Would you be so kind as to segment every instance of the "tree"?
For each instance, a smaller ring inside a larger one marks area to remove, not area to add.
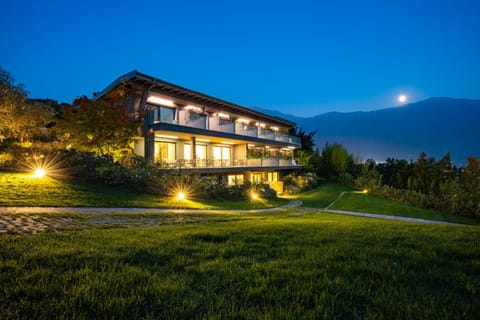
[[[0,144],[6,139],[15,138],[20,134],[23,121],[23,119],[17,116],[22,113],[21,110],[26,107],[26,101],[27,93],[21,84],[16,85],[12,76],[5,69],[0,69]]]
[[[75,100],[73,106],[62,107],[61,118],[57,125],[57,129],[58,136],[66,145],[78,150],[87,151],[92,151],[99,155],[104,156],[117,157],[131,150],[129,146],[132,139],[137,134],[137,130],[141,123],[141,118],[132,118],[128,113],[127,108],[118,106],[108,102],[102,101],[93,101],[84,96]]]
[[[309,133],[306,133],[305,129],[303,127],[297,128],[299,127],[294,127],[296,128],[291,129],[289,133],[294,135],[300,137],[301,141],[301,149],[299,150],[306,150],[304,151],[314,152],[314,145],[315,147],[314,137],[316,133],[316,130]]]
[[[3,144],[5,140],[9,140],[22,142],[25,140],[47,135],[46,128],[47,124],[51,123],[54,115],[53,109],[46,105],[39,103],[33,103],[27,99],[27,93],[21,84],[16,84],[12,76],[6,70],[0,69],[0,144]]]
[[[329,172],[331,176],[336,176],[341,182],[348,173],[347,170],[353,166],[354,162],[353,155],[349,154],[345,147],[339,143],[334,143],[332,144],[326,143],[322,151],[322,160]]]

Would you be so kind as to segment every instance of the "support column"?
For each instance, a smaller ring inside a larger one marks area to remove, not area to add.
[[[155,143],[154,131],[150,128],[153,123],[153,111],[149,109],[146,103],[149,93],[149,89],[145,87],[142,93],[138,110],[138,112],[144,114],[143,124],[141,129],[144,140],[144,156],[146,160],[150,162],[154,162],[154,151]]]
[[[147,110],[145,115],[144,122],[144,136],[145,152],[145,156],[146,160],[150,162],[154,162],[155,144],[155,137],[153,129],[150,128],[150,123],[153,122],[153,113],[151,110]]]
[[[196,167],[196,161],[197,157],[196,152],[196,138],[194,137],[191,138],[192,144],[192,166],[195,167]]]

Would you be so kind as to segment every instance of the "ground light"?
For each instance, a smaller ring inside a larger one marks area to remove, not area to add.
[[[180,192],[177,193],[177,199],[181,201],[181,200],[185,200],[186,196],[185,193],[180,191]]]
[[[253,191],[250,195],[250,198],[254,201],[258,200],[258,194],[254,192]]]
[[[363,192],[363,193],[367,194],[368,193],[368,189],[364,189]]]
[[[43,168],[36,168],[34,171],[33,177],[34,176],[36,178],[41,178],[47,175],[47,171]]]

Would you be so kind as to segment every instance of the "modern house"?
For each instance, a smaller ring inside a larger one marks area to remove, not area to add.
[[[101,92],[95,95],[95,100],[104,100],[127,108],[130,114],[144,113],[144,123],[142,132],[136,140],[134,147],[135,153],[158,163],[166,170],[183,169],[203,174],[212,174],[224,176],[228,184],[242,183],[247,179],[253,182],[266,182],[276,184],[282,173],[303,168],[295,162],[293,150],[301,147],[300,137],[289,135],[290,129],[295,128],[295,123],[278,117],[272,116],[152,77],[137,71],[133,71],[120,77]]]

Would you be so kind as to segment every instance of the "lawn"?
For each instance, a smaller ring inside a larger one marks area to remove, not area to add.
[[[478,220],[440,212],[433,210],[419,208],[403,204],[374,195],[356,192],[354,193],[345,193],[330,209],[356,211],[374,213],[391,215],[435,220],[466,224],[480,224]]]
[[[217,319],[246,318],[291,319],[307,318],[344,319],[364,318],[375,319],[475,319],[480,312],[480,228],[469,226],[423,225],[300,211],[287,211],[261,214],[225,214],[201,222],[159,226],[150,228],[100,229],[31,235],[5,235],[0,238],[0,313],[4,319],[98,318],[133,319],[142,318]]]
[[[284,199],[260,199],[254,202],[244,201],[219,201],[200,199],[188,199],[180,202],[170,197],[138,192],[130,188],[109,186],[64,179],[56,179],[48,177],[40,178],[33,178],[31,174],[0,172],[0,206],[61,206],[104,207],[132,207],[165,208],[178,207],[196,209],[243,209],[266,208],[278,206],[289,202]]]
[[[338,197],[341,192],[346,191],[352,191],[353,189],[345,186],[338,183],[325,180],[323,180],[318,187],[308,191],[292,196],[286,196],[286,198],[293,198],[298,199],[302,201],[305,207],[322,208],[322,209],[326,207]]]

